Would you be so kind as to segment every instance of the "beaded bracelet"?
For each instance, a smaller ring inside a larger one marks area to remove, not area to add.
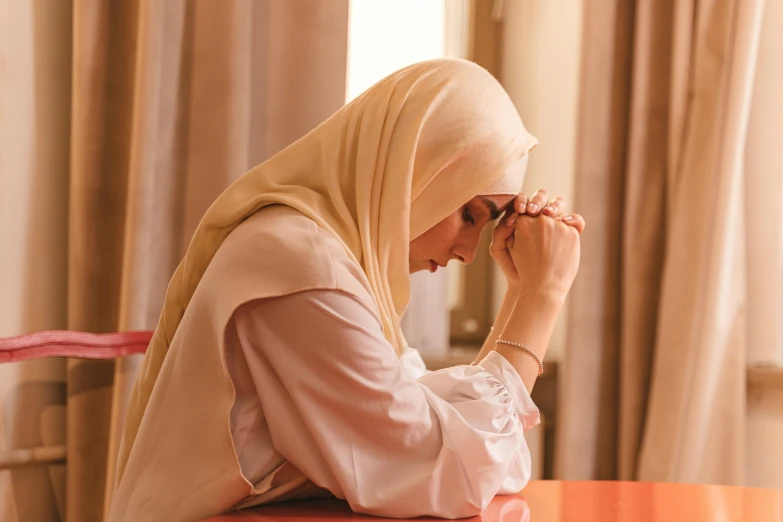
[[[539,356],[532,350],[526,346],[518,343],[501,339],[498,339],[494,342],[497,344],[504,344],[519,348],[529,355],[534,358],[537,363],[539,367],[538,376],[540,376],[543,374],[544,368],[543,362]]]

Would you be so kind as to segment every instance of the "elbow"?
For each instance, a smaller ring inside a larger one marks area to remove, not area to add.
[[[348,501],[353,512],[361,514],[380,517],[402,519],[409,519],[427,516],[453,520],[473,517],[481,514],[492,499],[490,497],[485,505],[461,500],[455,503],[445,502],[440,502],[436,505],[418,506],[414,503],[402,500],[392,503],[378,504]]]
[[[434,480],[437,476],[430,477],[429,484],[424,483],[390,486],[386,488],[373,488],[372,490],[354,491],[345,497],[353,511],[361,514],[391,518],[415,518],[427,516],[449,519],[462,519],[480,515],[487,507],[498,492],[498,484],[493,485],[476,481],[452,481]]]

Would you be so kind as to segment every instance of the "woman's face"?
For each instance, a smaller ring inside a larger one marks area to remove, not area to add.
[[[476,196],[452,214],[410,242],[409,257],[409,273],[425,270],[433,272],[439,267],[444,267],[452,258],[469,265],[474,259],[481,233],[485,226],[500,216],[513,201],[516,196],[508,195],[495,195],[491,196]]]

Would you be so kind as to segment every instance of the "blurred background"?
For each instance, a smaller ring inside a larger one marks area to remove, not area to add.
[[[531,156],[524,190],[546,189],[586,217],[581,269],[547,355],[547,370],[533,391],[545,422],[530,433],[537,478],[645,480],[783,487],[783,95],[783,0],[167,0],[1,0],[0,13],[0,337],[58,328],[99,333],[154,329],[168,281],[205,209],[230,182],[300,137],[386,74],[417,61],[446,55],[477,61],[504,83],[526,126],[542,143]],[[0,365],[0,521],[100,521],[110,493],[118,429],[139,359],[130,356],[116,361],[46,360]],[[487,332],[504,293],[504,282],[483,248],[474,265],[414,276],[411,306],[403,321],[409,343],[422,351],[431,368],[470,361]],[[17,449],[66,449],[68,458],[19,461]]]

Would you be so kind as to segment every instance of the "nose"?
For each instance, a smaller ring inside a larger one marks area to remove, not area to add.
[[[479,230],[474,233],[466,233],[459,238],[452,249],[452,253],[454,258],[465,264],[470,264],[474,261],[481,235],[481,231]]]

